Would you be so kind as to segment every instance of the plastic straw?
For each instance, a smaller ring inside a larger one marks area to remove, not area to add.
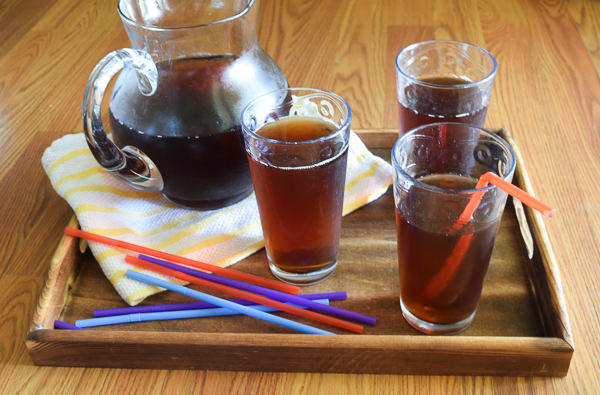
[[[186,287],[168,282],[158,278],[134,271],[130,269],[126,271],[126,276],[133,279],[149,284],[161,287],[171,291],[197,299],[253,317],[275,324],[283,326],[303,333],[312,334],[321,334],[334,335],[334,333],[317,328],[290,320],[234,303],[224,299],[190,289]]]
[[[102,317],[139,313],[161,312],[187,310],[215,308],[217,306],[204,302],[188,302],[184,303],[148,305],[128,307],[101,309],[95,310],[93,314],[95,318]],[[335,300],[347,300],[347,295],[345,291],[339,291],[337,292],[333,292],[319,293],[299,295],[300,297],[312,300],[321,300],[325,299],[330,301]],[[244,305],[251,305],[256,303],[243,299],[231,299],[232,302]]]
[[[358,333],[362,333],[363,327],[354,323],[348,322],[311,311],[304,310],[284,303],[281,301],[269,299],[263,296],[252,293],[191,275],[187,274],[130,256],[126,256],[126,261],[146,269],[172,277],[180,279],[214,290],[230,295],[243,298],[261,304],[276,308],[300,316]],[[297,296],[281,293],[281,295],[291,296],[297,299],[290,300],[284,300],[283,302],[289,302],[311,308],[321,308],[325,306],[302,298]],[[215,277],[221,280],[226,280],[216,275]],[[302,303],[295,303],[298,299]],[[277,292],[272,290],[267,290],[271,292]],[[189,271],[194,269],[186,268]],[[230,282],[235,280],[228,279]],[[170,265],[178,266],[170,263]],[[201,273],[204,275],[208,273]]]
[[[79,327],[92,327],[108,325],[152,321],[196,318],[237,315],[241,313],[225,308],[205,308],[201,309],[197,309],[159,312],[136,313],[121,315],[109,316],[77,320],[76,323]],[[257,304],[248,307],[265,312],[275,312],[280,310],[268,306],[256,305]],[[328,299],[316,299],[315,303],[329,303]]]
[[[550,218],[555,215],[555,209],[512,184],[492,172],[485,172],[479,179],[475,188],[480,189],[485,187],[490,183],[519,200],[526,205],[540,212],[544,215]],[[460,221],[466,223],[470,221],[474,212],[477,208],[482,198],[486,191],[479,191],[473,195],[459,218]]]
[[[510,195],[516,198],[526,205],[540,212],[549,218],[551,218],[555,215],[556,211],[554,208],[539,200],[523,190],[505,180],[492,172],[487,172],[482,176],[485,180],[501,189]]]
[[[441,293],[450,284],[461,264],[464,256],[468,250],[473,234],[472,233],[461,236],[458,240],[456,244],[440,270],[429,283],[429,285],[425,288],[424,293],[426,299],[432,299]]]
[[[89,240],[125,249],[143,254],[149,255],[205,270],[225,276],[261,285],[267,287],[294,294],[299,294],[299,287],[273,280],[230,269],[225,268],[198,261],[142,246],[130,243],[77,229],[66,227],[65,234],[70,236],[83,238]]]
[[[280,302],[288,302],[303,306],[332,315],[365,323],[372,325],[376,325],[376,318],[333,306],[323,305],[316,304],[309,300],[304,299],[296,295],[285,294],[274,290],[266,289],[252,285],[240,283],[233,280],[213,275],[158,259],[140,254],[139,258],[176,271],[185,273],[192,276],[215,282],[232,287],[244,289],[247,291],[263,295]],[[355,331],[354,329],[344,328]],[[126,258],[126,261],[132,262]]]
[[[429,283],[424,292],[425,298],[433,298],[444,290],[455,276],[464,256],[467,252],[474,233],[470,233],[460,237],[450,255],[445,262],[440,270]],[[485,172],[479,179],[474,189],[481,189],[486,187],[490,183],[517,199],[528,206],[540,212],[551,219],[555,214],[555,209],[512,184],[492,172]],[[484,195],[488,191],[482,190],[474,193],[456,222],[453,226],[454,230],[459,230],[466,224],[472,220],[472,216],[479,205]]]
[[[476,192],[472,195],[465,208],[459,217],[459,219],[454,225],[454,230],[459,230],[467,223],[471,221],[473,214],[479,205],[484,195],[487,191],[485,190],[479,190],[486,187],[489,183],[484,176],[490,172],[488,172],[481,176],[477,182],[475,186]]]
[[[84,328],[62,321],[58,320],[55,320],[54,323],[54,328],[57,329],[80,330],[84,330]]]

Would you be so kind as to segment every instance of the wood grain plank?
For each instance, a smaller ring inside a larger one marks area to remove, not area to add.
[[[381,0],[383,19],[385,26],[392,26],[421,27],[425,28],[433,26],[433,17],[435,10],[437,0],[431,0],[413,1],[404,3],[396,0]],[[356,15],[360,18],[362,16]]]
[[[23,154],[26,145],[34,139],[39,130],[70,131],[81,129],[80,109],[85,83],[95,63],[111,49],[116,49],[113,44],[118,41],[122,46],[127,45],[123,32],[119,29],[120,21],[115,14],[114,4],[106,2],[97,2],[97,9],[90,9],[90,4],[60,2],[46,13],[20,41],[19,48],[11,50],[0,61],[0,92],[5,99],[0,126],[4,129],[18,130],[19,133],[3,134],[0,153],[8,163],[12,163]],[[1,180],[11,168],[3,166],[0,170]],[[57,22],[66,28],[59,32],[56,28]],[[46,80],[46,75],[53,75],[53,84]]]
[[[485,44],[482,33],[482,25],[479,15],[479,0],[453,0],[451,1],[439,0],[435,2],[433,17],[433,24],[435,27],[435,39],[442,40],[452,40],[465,41],[485,48]]]
[[[36,303],[41,285],[40,278],[33,276],[2,275],[0,278],[0,287],[3,291],[0,295],[0,302],[2,306],[2,313],[0,316],[0,355],[2,363],[0,366],[0,393],[7,393],[6,389],[11,387],[5,387],[6,380],[11,376],[15,369],[15,366],[21,364],[27,364],[31,365],[31,360],[24,357],[25,346],[23,342],[30,324],[30,319],[23,314],[24,311],[32,311]]]
[[[17,248],[21,245],[34,246],[46,242],[58,245],[58,236],[47,224],[65,225],[64,218],[73,212],[63,199],[56,194],[41,166],[40,158],[44,149],[52,142],[54,132],[40,131],[14,163],[8,164],[9,170],[1,181],[4,188],[0,188],[0,200],[7,203],[0,206],[0,217],[12,225],[0,227],[0,273],[23,275],[37,274],[43,276],[47,268],[35,264],[40,260],[49,260],[51,252],[34,248]],[[23,182],[24,178],[29,182]],[[17,211],[16,206],[20,207]]]
[[[568,2],[569,13],[573,19],[577,27],[578,32],[593,61],[597,75],[600,75],[600,2],[591,0],[577,2]]]
[[[278,64],[282,66],[282,70],[288,79],[290,86],[306,86],[324,89],[333,90],[332,81],[334,75],[330,72],[330,68],[334,61],[335,48],[338,35],[338,25],[330,23],[334,20],[341,20],[343,13],[344,7],[339,7],[331,0],[310,0],[301,2],[262,2],[260,11],[268,15],[276,15],[277,17],[272,24],[261,24],[258,31],[259,40]]]
[[[381,4],[373,2],[349,2],[345,8],[345,13],[342,17],[334,53],[335,59],[334,67],[329,72],[334,78],[332,89],[348,100],[352,109],[353,115],[352,124],[354,128],[367,128],[380,127],[384,108],[384,80],[377,78],[385,72],[385,64],[390,60],[386,58],[384,28],[384,10]]]
[[[0,9],[0,36],[2,39],[0,42],[0,59],[13,47],[17,44],[20,39],[27,33],[42,15],[48,11],[57,1],[41,0],[37,0],[29,2],[25,2],[18,0],[3,0]]]
[[[308,335],[255,334],[237,333],[204,334],[192,338],[184,333],[169,332],[169,336],[155,332],[139,331],[136,342],[121,342],[122,331],[76,331],[72,332],[41,329],[31,333],[26,342],[34,362],[41,365],[69,366],[159,368],[168,360],[170,369],[193,369],[259,371],[290,371],[331,373],[338,372],[355,373],[473,375],[553,376],[566,374],[571,351],[562,340],[551,338],[489,337],[451,337],[439,339],[416,336],[396,339],[384,336],[339,336],[329,340]],[[151,349],[153,357],[149,357],[145,350]],[[199,355],[211,355],[200,359]]]

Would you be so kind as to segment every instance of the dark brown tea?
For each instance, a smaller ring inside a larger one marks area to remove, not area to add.
[[[457,87],[452,85],[467,85],[470,81],[454,77],[431,77],[419,79],[425,83],[434,85],[412,84],[404,87],[404,102],[399,102],[399,129],[400,135],[420,125],[438,122],[459,122],[482,127],[487,113],[487,107],[484,103],[480,89],[476,86],[468,87]]]
[[[158,90],[151,96],[144,96],[139,92],[133,71],[125,69],[121,74],[116,84],[110,106],[110,120],[114,142],[120,147],[131,145],[138,148],[151,158],[160,171],[165,185],[163,193],[171,201],[187,207],[207,209],[219,207],[238,201],[251,192],[252,187],[239,120],[242,107],[243,87],[234,84],[237,79],[227,80],[227,69],[236,59],[230,56],[189,58],[158,63]]]
[[[294,273],[307,273],[323,269],[336,263],[341,224],[341,217],[347,157],[347,147],[341,151],[331,146],[331,140],[315,144],[308,144],[304,147],[292,147],[280,144],[269,144],[269,163],[249,155],[250,168],[258,203],[268,257],[272,264],[287,272]],[[315,139],[328,135],[337,130],[336,126],[320,119],[304,117],[289,117],[268,124],[259,129],[258,134],[265,137],[282,141],[302,141]]]
[[[428,230],[411,224],[410,218],[405,218],[397,208],[396,213],[400,286],[402,303],[415,316],[424,321],[439,324],[451,324],[465,319],[475,312],[481,292],[484,278],[489,264],[500,219],[481,229],[475,229],[472,223],[468,223],[458,230],[451,227],[436,228],[434,223]],[[461,176],[444,174],[442,175],[429,175],[419,179],[423,183],[447,189],[463,190],[475,187],[476,180]],[[464,206],[450,204],[446,205],[434,204],[424,201],[422,207],[436,211],[431,213],[431,217],[439,216],[445,218],[458,217]],[[419,186],[413,186],[407,195],[410,201],[412,190]],[[419,199],[426,195],[420,194]]]

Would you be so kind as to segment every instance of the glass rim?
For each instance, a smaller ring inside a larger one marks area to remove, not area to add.
[[[182,26],[158,26],[137,21],[126,15],[125,14],[122,9],[122,3],[126,0],[119,0],[117,7],[118,12],[122,19],[128,23],[140,28],[147,30],[158,31],[172,31],[189,29],[207,27],[231,21],[239,18],[248,13],[254,4],[256,0],[249,0],[246,6],[238,12],[226,18],[206,23]]]
[[[485,83],[494,78],[497,71],[498,65],[497,61],[491,53],[485,49],[477,45],[463,41],[453,40],[429,40],[410,44],[398,52],[395,59],[395,63],[396,71],[408,79],[413,83],[417,83],[421,85],[439,88],[468,88],[477,85],[485,84]],[[493,67],[491,71],[484,77],[477,80],[458,84],[439,84],[420,80],[405,72],[399,65],[400,56],[418,46],[430,45],[433,44],[452,44],[465,45],[478,50],[492,60]]]
[[[292,146],[296,146],[309,145],[325,141],[334,138],[338,135],[343,133],[347,129],[349,129],[352,116],[352,111],[347,101],[337,94],[325,90],[314,88],[297,87],[291,88],[287,87],[267,92],[256,97],[245,106],[241,113],[241,127],[244,135],[248,134],[254,138],[270,144],[276,144]],[[286,141],[265,137],[249,129],[244,122],[244,115],[251,106],[264,99],[269,96],[279,93],[288,92],[292,93],[298,91],[309,92],[329,96],[339,101],[347,111],[347,113],[344,122],[341,126],[336,125],[336,130],[326,135],[314,139],[297,141]]]
[[[467,124],[456,122],[438,122],[419,126],[405,133],[397,139],[393,146],[391,155],[393,170],[400,173],[412,183],[417,185],[428,191],[450,195],[469,195],[478,192],[491,190],[498,188],[490,182],[486,187],[480,188],[474,188],[455,190],[457,189],[448,189],[439,187],[422,182],[407,173],[403,167],[399,165],[397,155],[401,142],[410,137],[417,134],[424,129],[446,125],[461,126],[466,128],[475,129],[494,140],[501,145],[507,147],[512,159],[511,165],[506,174],[502,175],[497,174],[505,180],[514,173],[516,166],[516,157],[510,144],[504,139],[497,134],[483,128]]]

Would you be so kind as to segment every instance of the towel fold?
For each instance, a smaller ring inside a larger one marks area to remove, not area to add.
[[[45,151],[42,157],[42,164],[55,190],[72,207],[83,230],[100,234],[224,267],[239,261],[255,252],[264,246],[257,205],[254,193],[235,204],[218,210],[198,211],[181,208],[167,201],[160,193],[139,191],[104,171],[97,163],[89,150],[83,133],[65,135],[52,143]],[[344,203],[344,215],[380,197],[392,182],[392,169],[387,162],[371,153],[357,135],[352,132],[349,147]],[[125,277],[125,271],[132,266],[124,261],[125,251],[90,241],[89,246],[105,275],[125,302],[134,306],[149,296],[164,289],[153,286],[149,286]]]

